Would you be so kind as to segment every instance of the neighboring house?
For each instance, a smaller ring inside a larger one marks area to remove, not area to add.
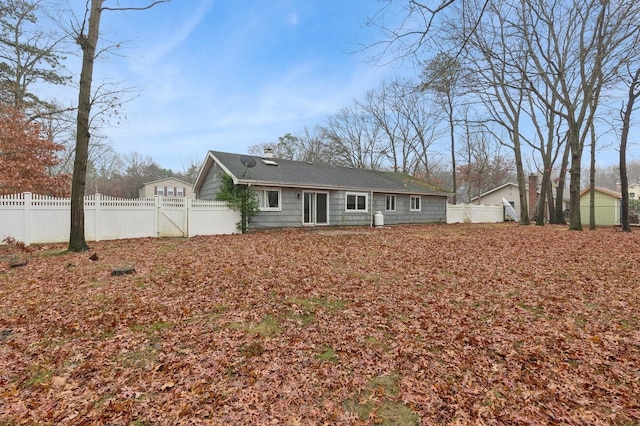
[[[634,199],[635,200],[640,200],[640,183],[635,183],[637,184],[629,185],[628,189],[629,197],[630,200]]]
[[[506,199],[514,208],[517,214],[520,215],[520,208],[519,189],[517,184],[512,182],[508,182],[483,193],[478,196],[474,197],[470,200],[473,204],[496,205],[502,205],[502,198]],[[525,187],[528,192],[528,186]]]
[[[143,184],[139,189],[139,197],[141,198],[152,197],[156,195],[159,195],[171,197],[194,197],[193,187],[190,183],[171,177],[150,182]]]
[[[209,151],[193,188],[198,199],[215,200],[219,189],[221,172],[231,176],[235,184],[250,185],[257,193],[260,211],[251,219],[249,227],[253,229],[311,226],[316,225],[372,225],[377,212],[381,212],[385,224],[446,223],[446,206],[448,193],[410,176],[397,173],[338,167],[316,163],[278,159],[267,155],[263,158],[215,151]]]
[[[517,183],[508,182],[483,193],[471,199],[471,203],[489,205],[502,204],[502,198],[506,199],[512,206],[518,215],[520,215],[520,205],[519,188]],[[534,219],[536,206],[540,192],[538,185],[538,176],[532,173],[529,177],[528,184],[524,185],[528,195],[527,199],[529,215],[530,219]],[[563,201],[563,208],[568,210],[568,199]],[[545,218],[549,218],[549,212],[547,208],[545,211]],[[533,187],[533,192],[528,189]],[[555,188],[554,190],[554,201],[555,199]]]
[[[595,187],[594,195],[595,219],[596,226],[611,226],[620,224],[621,210],[621,193],[600,187]],[[580,200],[581,218],[583,224],[589,224],[590,212],[590,194],[589,187],[580,192]]]

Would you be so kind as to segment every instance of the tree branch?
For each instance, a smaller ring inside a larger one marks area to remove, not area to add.
[[[138,11],[147,10],[159,4],[164,3],[170,2],[170,0],[158,0],[146,6],[142,7],[118,7],[114,8],[110,7],[104,7],[100,9],[103,11],[107,10],[114,11]]]

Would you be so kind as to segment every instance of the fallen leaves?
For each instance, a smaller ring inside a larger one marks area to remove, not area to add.
[[[23,268],[0,269],[0,423],[273,424],[445,424],[449,423],[632,424],[639,421],[640,393],[640,285],[636,265],[640,250],[640,236],[606,229],[573,233],[562,227],[529,227],[501,225],[447,225],[396,227],[325,235],[301,230],[183,239],[145,239],[93,243],[99,262],[80,254],[62,253],[54,246],[20,255],[30,260]],[[111,271],[124,265],[134,265],[136,273],[111,277]]]

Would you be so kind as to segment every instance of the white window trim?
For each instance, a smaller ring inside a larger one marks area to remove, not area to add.
[[[422,203],[421,196],[419,195],[411,195],[410,198],[410,211],[413,212],[419,212],[421,211]],[[419,201],[419,208],[416,209],[412,206],[414,205],[413,201],[414,199],[418,199]]]
[[[395,194],[386,194],[385,199],[385,211],[396,211],[397,198]],[[391,209],[387,209],[388,202],[387,202],[389,197],[393,197],[393,208]]]
[[[259,203],[262,199],[262,203],[258,206],[260,211],[282,211],[282,193],[281,188],[261,188],[255,190],[263,195],[258,196]],[[266,207],[267,197],[267,191],[273,191],[278,193],[278,207]]]
[[[369,194],[362,192],[345,192],[345,211],[351,213],[367,213],[369,210],[368,206],[369,204]],[[355,209],[348,209],[348,197],[351,195],[356,196],[356,202]],[[360,196],[365,197],[365,209],[358,209],[358,197],[362,197]]]

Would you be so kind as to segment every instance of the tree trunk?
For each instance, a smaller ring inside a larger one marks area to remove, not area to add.
[[[541,186],[541,192],[537,207],[536,208],[536,225],[543,226],[544,224],[544,220],[546,215],[545,211],[545,207],[547,204],[547,199],[551,191],[550,174],[550,170],[544,169],[543,176]]]
[[[77,40],[83,52],[78,103],[76,144],[71,197],[71,224],[68,250],[77,252],[89,250],[85,239],[84,226],[84,195],[85,191],[90,134],[89,127],[91,103],[91,90],[93,70],[96,48],[99,36],[99,27],[103,0],[91,0],[88,34],[80,33]]]
[[[514,157],[516,169],[517,181],[519,190],[520,210],[520,219],[519,223],[522,225],[530,225],[529,213],[528,210],[528,192],[525,187],[526,183],[521,151],[519,125],[517,121],[514,121],[514,127],[512,132],[513,136],[513,141]]]
[[[596,230],[595,207],[595,175],[596,171],[595,169],[596,165],[595,150],[596,143],[595,130],[593,123],[592,122],[591,129],[591,137],[590,162],[590,196],[589,213],[590,217],[589,222],[589,230]]]
[[[570,150],[570,145],[566,143],[559,175],[558,178],[558,184],[556,190],[556,197],[555,220],[552,222],[555,224],[566,224],[564,216],[564,193],[566,178],[566,174],[568,166],[568,162]]]
[[[580,125],[573,123],[569,125],[569,131],[567,143],[569,143],[571,150],[570,182],[569,187],[570,196],[569,205],[569,230],[581,231],[582,229],[580,206],[580,191],[582,148],[580,141],[579,130]]]
[[[627,105],[622,112],[622,121],[623,125],[621,135],[619,162],[621,190],[622,195],[621,202],[621,222],[622,230],[627,232],[631,231],[629,220],[629,202],[628,181],[626,159],[627,143],[631,120],[631,116],[636,98],[640,95],[640,91],[636,90],[640,82],[640,67],[633,77],[629,88]]]
[[[452,192],[453,190],[452,204],[457,204],[457,175],[456,166],[455,143],[455,124],[453,114],[453,100],[448,92],[448,108],[449,106],[448,114],[450,130],[450,135],[452,167]]]

